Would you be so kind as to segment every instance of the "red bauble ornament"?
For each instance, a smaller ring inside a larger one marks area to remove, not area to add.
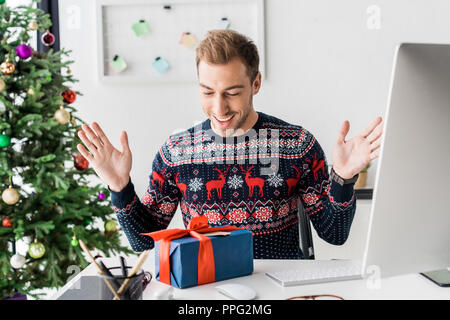
[[[65,103],[71,104],[72,103],[76,100],[76,93],[72,90],[67,90],[63,92],[62,95]]]
[[[2,220],[2,226],[4,227],[8,227],[8,228],[13,226],[11,220],[12,219],[8,217]]]
[[[43,34],[41,38],[42,43],[46,46],[51,46],[53,45],[55,41],[55,37],[52,33],[48,32],[47,32]]]
[[[77,153],[73,155],[74,161],[74,166],[77,170],[82,171],[87,169],[89,165],[89,163],[87,159],[82,156],[82,155]]]

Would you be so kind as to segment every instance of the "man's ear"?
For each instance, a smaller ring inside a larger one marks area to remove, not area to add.
[[[253,95],[256,95],[259,91],[261,86],[262,78],[261,72],[258,72],[258,73],[254,81],[253,82],[252,87]]]

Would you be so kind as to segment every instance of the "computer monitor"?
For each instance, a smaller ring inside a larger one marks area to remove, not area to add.
[[[370,266],[378,266],[381,277],[443,269],[450,266],[450,45],[432,44],[404,43],[397,47],[393,69],[382,144],[375,181],[373,203],[370,215],[369,229],[363,261],[363,270],[367,271]]]

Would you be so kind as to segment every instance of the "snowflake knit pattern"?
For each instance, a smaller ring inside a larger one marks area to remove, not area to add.
[[[327,163],[323,150],[313,135],[305,129],[258,111],[258,119],[252,129],[239,136],[224,138],[212,132],[209,119],[191,128],[170,136],[159,149],[154,159],[148,187],[142,199],[138,198],[131,180],[121,192],[111,192],[111,200],[119,222],[133,250],[140,252],[154,247],[153,239],[139,234],[167,228],[179,205],[185,226],[196,216],[206,216],[211,226],[232,225],[250,230],[253,234],[254,258],[259,259],[301,259],[305,256],[300,249],[298,209],[302,205],[319,237],[332,244],[342,245],[348,237],[356,208],[356,199],[352,184],[340,185],[329,177]]]

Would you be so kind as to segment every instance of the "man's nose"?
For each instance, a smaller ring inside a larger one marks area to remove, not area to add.
[[[227,114],[228,110],[228,105],[226,99],[219,95],[217,95],[214,99],[213,106],[214,110],[214,114],[218,116],[223,116]]]

